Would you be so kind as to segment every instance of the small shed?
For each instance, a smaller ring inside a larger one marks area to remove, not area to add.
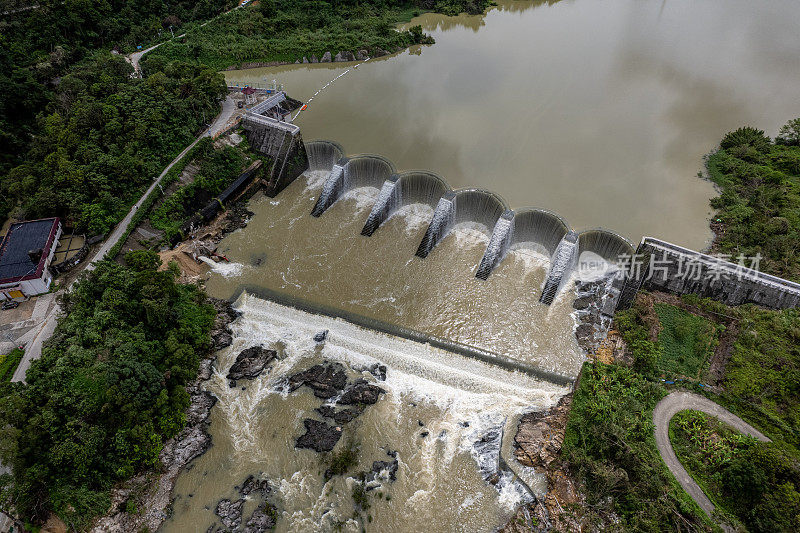
[[[255,88],[247,86],[242,89],[242,92],[245,96],[245,104],[252,104],[256,102],[256,90]]]

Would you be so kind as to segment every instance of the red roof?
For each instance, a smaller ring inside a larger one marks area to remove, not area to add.
[[[245,95],[250,95],[256,93],[256,89],[253,88],[248,86],[248,87],[243,88],[242,91]]]

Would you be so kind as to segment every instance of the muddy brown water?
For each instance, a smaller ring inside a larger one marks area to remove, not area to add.
[[[773,135],[784,121],[800,113],[794,91],[800,80],[794,61],[800,50],[793,23],[799,7],[792,1],[775,1],[755,8],[743,0],[705,2],[616,0],[602,3],[585,0],[550,5],[539,2],[502,2],[483,16],[442,17],[430,14],[417,19],[438,43],[360,66],[321,93],[298,120],[306,139],[332,139],[351,153],[378,153],[391,159],[399,170],[428,169],[441,174],[453,187],[480,186],[503,195],[512,207],[541,206],[561,214],[576,230],[603,225],[635,241],[647,234],[699,249],[707,240],[709,184],[695,177],[704,156],[726,131],[751,122]],[[279,509],[278,531],[394,531],[489,531],[507,519],[525,495],[508,479],[497,488],[482,479],[477,465],[488,458],[473,447],[492,427],[512,430],[520,413],[553,405],[565,389],[406,341],[276,305],[247,294],[237,302],[245,314],[236,324],[234,345],[220,354],[215,375],[206,387],[221,399],[212,412],[213,447],[177,480],[175,510],[162,531],[203,531],[216,522],[212,509],[251,473],[270,480]],[[549,370],[575,376],[584,358],[573,339],[572,292],[564,291],[550,308],[537,303],[548,260],[525,250],[512,251],[485,283],[473,277],[487,242],[486,228],[463,226],[443,240],[424,261],[413,256],[432,211],[422,206],[405,207],[367,239],[359,234],[378,191],[353,190],[318,219],[308,216],[326,175],[310,172],[273,199],[255,196],[248,205],[255,214],[247,227],[226,237],[219,248],[232,262],[215,266],[206,287],[212,296],[231,298],[244,286],[261,287],[482,348]],[[340,360],[355,368],[380,361],[389,367],[385,397],[344,429],[342,441],[360,444],[359,464],[349,475],[323,481],[328,456],[293,447],[320,402],[304,389],[288,395],[281,385],[285,377],[324,359]],[[259,82],[278,79],[292,96],[305,100],[346,65],[305,65],[225,73],[229,80]],[[386,457],[387,449],[399,452],[398,480],[371,491],[369,512],[354,515],[351,493],[357,472]],[[279,349],[282,359],[260,377],[230,389],[224,377],[240,349],[259,343]],[[319,329],[331,329],[330,341],[320,349],[311,338]],[[541,478],[515,467],[536,492],[544,489]],[[421,438],[418,419],[423,421],[429,437]],[[247,500],[245,521],[257,502]]]
[[[796,33],[800,4],[792,0],[778,0],[753,6],[748,0],[694,2],[690,0],[617,0],[598,2],[579,0],[556,2],[501,2],[484,16],[447,17],[428,15],[415,19],[438,43],[360,66],[324,90],[298,119],[305,139],[328,139],[340,142],[348,153],[378,153],[391,159],[398,169],[428,169],[441,175],[454,187],[479,186],[501,194],[513,207],[536,206],[558,212],[576,229],[601,226],[618,232],[635,242],[646,234],[693,248],[702,248],[710,236],[708,199],[714,194],[710,184],[696,178],[704,155],[715,148],[726,132],[749,123],[774,135],[782,124],[800,114],[798,97],[800,42]],[[339,64],[294,66],[226,72],[227,79],[257,83],[278,79],[292,96],[304,100],[346,68]]]

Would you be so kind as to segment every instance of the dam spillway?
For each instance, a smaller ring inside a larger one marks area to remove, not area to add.
[[[394,172],[394,166],[389,160],[377,155],[360,155],[351,157],[344,157],[332,166],[330,176],[326,181],[322,193],[312,211],[312,216],[319,217],[345,193],[350,190],[365,187],[371,187],[380,188],[383,184]]]
[[[349,191],[364,187],[376,189],[378,193],[360,235],[370,237],[403,206],[421,204],[433,207],[433,213],[415,255],[425,259],[443,239],[459,225],[468,224],[489,235],[489,242],[475,273],[478,279],[487,280],[494,269],[498,267],[511,249],[527,249],[549,258],[550,264],[540,297],[540,302],[550,305],[575,269],[582,253],[590,252],[610,264],[616,263],[620,257],[633,252],[632,245],[618,234],[599,228],[576,233],[562,217],[548,210],[535,208],[510,209],[505,200],[493,192],[478,188],[452,189],[443,178],[430,171],[416,170],[397,173],[393,164],[386,158],[376,155],[345,156],[342,146],[330,141],[311,141],[306,146],[310,169],[328,173],[311,213],[315,217],[320,217]]]
[[[370,236],[402,206],[418,203],[428,205],[433,208],[437,206],[439,199],[451,189],[441,177],[431,172],[425,171],[409,171],[400,174],[396,174],[384,182],[376,202],[373,207],[361,233],[365,236]]]

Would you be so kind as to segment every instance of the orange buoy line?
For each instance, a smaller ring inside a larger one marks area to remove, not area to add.
[[[329,86],[342,77],[351,71],[358,68],[361,63],[366,63],[372,58],[370,57],[353,66],[344,71],[328,82],[314,93],[300,109],[296,115],[292,119],[293,122],[299,116],[301,112],[307,109],[309,105],[317,95],[323,91]]]

